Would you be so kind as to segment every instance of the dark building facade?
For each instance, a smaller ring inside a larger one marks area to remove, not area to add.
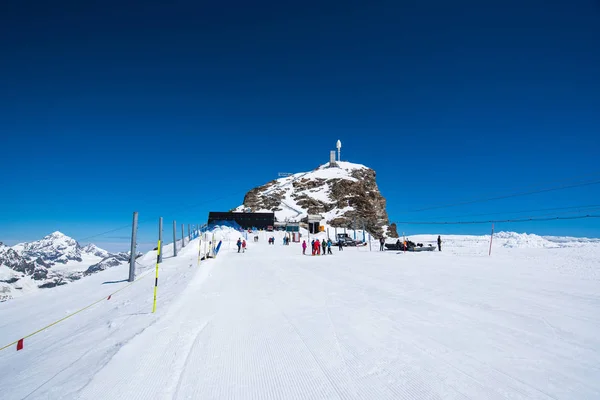
[[[274,213],[254,213],[232,212],[209,212],[208,225],[218,224],[225,221],[231,221],[236,223],[245,229],[255,228],[262,229],[267,229],[267,227],[274,227],[275,219]]]

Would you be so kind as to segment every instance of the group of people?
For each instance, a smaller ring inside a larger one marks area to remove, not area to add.
[[[284,236],[283,240],[283,244],[285,245],[289,245],[290,242],[290,238],[288,236]]]
[[[332,254],[331,247],[332,243],[331,239],[324,240],[320,241],[319,239],[313,239],[311,242],[312,251],[312,255],[319,255]],[[302,244],[303,254],[304,255],[306,254],[306,250],[308,246],[305,239]],[[322,253],[320,252],[322,248]]]
[[[396,244],[398,248],[402,247],[406,250],[410,245],[415,246],[415,244],[407,239],[405,239],[402,243],[399,238],[396,243]],[[382,236],[379,240],[380,244],[380,251],[384,251],[385,249],[385,240]],[[441,253],[441,246],[442,242],[441,237],[439,234],[437,240],[438,249]],[[416,244],[419,245],[422,247],[422,244]]]
[[[236,244],[238,249],[238,253],[243,252],[245,252],[246,246],[246,241],[243,239],[239,238]]]

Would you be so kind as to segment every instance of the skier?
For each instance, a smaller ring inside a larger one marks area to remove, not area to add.
[[[301,254],[305,255],[306,250],[307,246],[306,241],[305,239],[302,244],[303,253]]]
[[[326,240],[323,240],[322,245],[323,255],[326,255],[327,244]]]
[[[315,244],[315,248],[317,256],[318,255],[320,255],[321,249],[321,244],[319,240],[320,239],[316,239]]]
[[[246,253],[245,252],[246,246],[246,241],[244,240],[242,240],[242,252]]]
[[[441,237],[439,234],[437,240],[438,247],[438,251],[442,252],[441,251],[441,244],[442,242]]]
[[[332,243],[331,239],[328,239],[327,242],[327,250],[328,254],[332,254],[331,247]]]
[[[238,248],[238,253],[240,253],[242,242],[241,243],[241,238],[239,238],[236,244]]]
[[[341,239],[339,239],[337,244],[338,244],[339,251],[343,251],[343,244]]]
[[[315,242],[314,238],[311,242],[312,255],[314,256],[315,254]]]
[[[382,236],[380,239],[380,251],[384,251],[384,248],[385,240]]]

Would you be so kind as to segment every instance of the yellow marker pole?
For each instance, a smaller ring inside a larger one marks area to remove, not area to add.
[[[154,295],[152,312],[154,313],[156,309],[157,289],[158,278],[159,268],[159,262],[161,245],[161,241],[160,240],[158,241],[157,254],[156,269],[155,280]]]

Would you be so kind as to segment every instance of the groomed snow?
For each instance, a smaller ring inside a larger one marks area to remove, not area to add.
[[[3,399],[242,399],[600,399],[600,244],[590,242],[581,247],[518,247],[538,243],[530,237],[506,234],[499,238],[492,257],[487,256],[489,237],[443,236],[444,252],[408,253],[351,247],[327,256],[302,256],[299,243],[282,246],[280,234],[261,232],[259,244],[249,240],[246,254],[238,254],[233,242],[243,234],[224,229],[217,234],[227,238],[217,259],[197,264],[198,241],[194,241],[173,258],[165,245],[165,260],[160,270],[157,313],[151,314],[153,251],[140,259],[151,275],[108,300],[25,341],[24,351],[0,350],[0,385]],[[0,346],[126,284],[118,281],[126,276],[126,269],[115,267],[84,280],[37,295],[0,304]],[[408,236],[412,240],[435,240],[436,235]],[[266,245],[266,236],[276,235],[276,245]],[[516,237],[522,238],[517,247],[505,247]]]

